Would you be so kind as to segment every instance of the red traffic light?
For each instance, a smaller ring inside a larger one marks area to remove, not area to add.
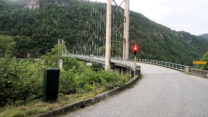
[[[136,55],[139,50],[138,46],[136,45],[134,47],[133,45],[133,49],[132,47],[135,57]]]
[[[133,47],[133,52],[136,53],[138,52],[138,46],[136,45],[134,46]]]

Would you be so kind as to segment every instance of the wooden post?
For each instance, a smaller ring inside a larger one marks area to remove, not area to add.
[[[111,0],[108,0],[107,3],[107,8],[106,23],[106,44],[105,59],[105,70],[107,70],[111,69],[110,63],[111,51]]]

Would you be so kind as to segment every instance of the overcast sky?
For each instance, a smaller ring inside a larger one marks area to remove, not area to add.
[[[208,0],[130,0],[130,9],[137,12],[141,13],[150,19],[156,22],[166,26],[174,30],[180,31],[184,31],[189,32],[196,35],[207,33],[208,33]],[[93,1],[101,2],[105,2],[108,0],[90,0]],[[119,3],[123,0],[115,0]]]

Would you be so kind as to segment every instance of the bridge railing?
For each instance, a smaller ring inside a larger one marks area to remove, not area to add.
[[[168,62],[162,61],[153,60],[145,59],[139,59],[136,61],[143,63],[144,63],[160,66],[165,67],[176,70],[184,72],[185,70],[185,65],[183,65],[175,63]]]
[[[163,61],[154,60],[144,59],[137,59],[137,62],[149,64],[160,66],[176,70],[187,73],[187,74],[191,74],[204,77],[208,77],[208,72],[204,70],[200,70],[192,68],[189,66],[184,65],[180,64],[174,63]],[[96,56],[84,55],[80,55],[69,54],[61,56],[64,57],[76,57],[80,59],[103,64],[105,63],[105,59],[104,56]],[[113,58],[112,56],[111,61],[113,63],[122,64],[130,66],[133,68],[134,64],[133,60],[129,59],[131,60],[123,60],[123,59],[119,57],[115,57]]]
[[[184,72],[185,70],[185,65],[174,63],[163,61],[154,60],[144,59],[137,59],[137,62],[145,63],[159,66],[165,67],[176,70]],[[78,55],[69,54],[64,56],[69,56],[73,57],[72,56],[84,59],[86,60],[87,59],[89,61],[103,63],[103,65],[105,60],[104,57],[94,56]],[[111,58],[112,63],[113,62],[120,63],[128,65],[133,66],[133,60],[122,60],[124,59],[117,57],[113,57],[115,58]]]
[[[140,70],[141,70],[140,66],[137,65],[136,72],[134,69],[133,62],[131,61],[127,61],[120,58],[114,57],[116,58],[111,58],[112,70],[120,74],[132,73],[130,74],[135,75],[140,75]],[[70,54],[66,55],[62,55],[62,57],[76,57],[78,59],[86,61],[99,63],[104,65],[105,63],[105,57],[103,56],[99,56],[83,55],[79,55]]]

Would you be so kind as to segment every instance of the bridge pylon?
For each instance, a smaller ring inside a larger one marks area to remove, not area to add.
[[[118,8],[121,8],[121,6],[125,1],[125,5],[124,14],[121,15],[124,15],[124,27],[123,36],[122,33],[120,33],[123,38],[123,58],[124,60],[128,60],[129,56],[129,25],[130,21],[129,12],[129,0],[123,0],[123,2],[119,5],[117,4],[115,0],[107,0],[107,7],[106,12],[107,10],[106,17],[106,43],[105,47],[106,45],[105,58],[105,69],[108,70],[112,67],[110,66],[111,50],[111,25],[112,21],[111,17],[112,13],[112,1],[114,2],[117,7]],[[117,31],[119,31],[118,27],[117,29],[116,27]],[[122,9],[119,9],[120,10]]]
[[[111,16],[112,12],[111,8],[112,10],[111,4],[111,0],[108,0],[107,3],[107,7],[106,22],[106,43],[105,47],[106,45],[105,56],[105,70],[107,70],[111,69],[111,64],[110,60],[111,56]]]
[[[129,9],[129,0],[125,0],[125,4],[124,15],[124,36],[123,51],[123,58],[124,60],[128,60],[129,58],[129,26],[130,22]]]

